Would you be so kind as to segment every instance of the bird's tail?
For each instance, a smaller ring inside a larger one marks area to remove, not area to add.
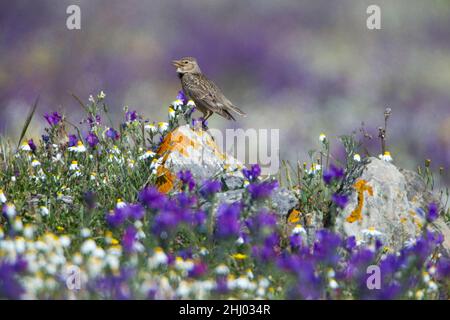
[[[240,115],[240,116],[244,116],[245,118],[246,114],[246,113],[242,111],[242,110],[235,106],[230,104],[229,106],[228,104],[228,109],[229,109],[234,112]]]

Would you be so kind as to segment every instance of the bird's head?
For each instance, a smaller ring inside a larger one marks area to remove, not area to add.
[[[179,60],[173,60],[172,63],[177,69],[175,71],[181,74],[192,73],[201,73],[201,71],[198,64],[196,59],[192,57],[185,57]]]

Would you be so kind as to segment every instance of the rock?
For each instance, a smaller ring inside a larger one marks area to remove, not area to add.
[[[275,190],[271,198],[272,203],[272,207],[277,214],[286,216],[290,210],[294,208],[298,203],[298,200],[294,192],[285,188],[277,188],[279,189]]]
[[[157,168],[159,191],[166,192],[172,190],[176,179],[176,174],[182,170],[190,170],[196,180],[201,181],[209,178],[225,176],[225,184],[232,186],[237,185],[241,180],[241,185],[244,178],[241,172],[242,164],[234,158],[222,152],[209,134],[201,129],[193,129],[188,125],[182,125],[166,135],[157,152],[161,160],[160,166]]]
[[[399,170],[394,164],[372,157],[355,185],[355,191],[350,197],[350,201],[336,220],[336,230],[348,236],[354,236],[360,240],[365,240],[364,229],[374,232],[378,231],[382,233],[381,238],[388,246],[397,250],[404,246],[406,241],[419,235],[425,222],[424,212],[423,208],[427,208],[430,202],[438,202],[432,193],[428,191],[420,176],[408,170]],[[444,248],[449,251],[450,229],[446,224],[438,219],[434,226],[436,230],[438,225],[445,238]]]

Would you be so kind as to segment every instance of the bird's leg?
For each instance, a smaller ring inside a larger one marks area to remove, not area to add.
[[[202,122],[202,126],[204,131],[207,131],[208,129],[206,122],[209,117],[213,114],[213,112],[209,110],[208,109],[205,116],[204,114],[204,118]]]

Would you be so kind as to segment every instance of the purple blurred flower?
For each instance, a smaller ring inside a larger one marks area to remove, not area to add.
[[[219,209],[217,215],[217,228],[216,233],[219,238],[223,238],[236,237],[239,235],[240,227],[240,222],[239,220],[241,207],[239,203],[234,203],[232,204],[222,204]]]
[[[356,246],[357,245],[356,238],[355,236],[349,236],[345,241],[345,247],[348,251],[352,251]]]
[[[129,226],[125,231],[122,240],[122,242],[124,250],[129,253],[134,251],[134,245],[136,240],[137,232],[136,228],[133,226]]]
[[[348,197],[345,195],[343,195],[337,194],[336,193],[332,195],[332,200],[337,206],[341,208],[345,208],[345,207],[348,202]]]
[[[108,128],[108,129],[105,134],[107,137],[113,140],[118,140],[119,138],[119,134],[116,130],[112,128]]]
[[[167,199],[165,195],[161,193],[154,187],[150,187],[143,189],[139,194],[139,201],[144,204],[149,208],[154,209],[161,209],[163,208],[165,204]]]
[[[193,221],[196,226],[200,226],[202,225],[206,222],[207,216],[205,212],[203,211],[199,211],[194,214],[194,218]]]
[[[436,220],[439,216],[439,210],[437,205],[435,204],[437,203],[430,203],[428,209],[427,221],[432,222]]]
[[[222,186],[221,182],[220,181],[212,180],[207,180],[203,185],[201,189],[200,190],[200,194],[205,198],[209,198],[221,190]]]
[[[76,135],[71,134],[68,138],[69,138],[69,141],[68,146],[71,147],[76,146],[78,141],[78,139]]]
[[[35,152],[37,147],[36,146],[33,140],[34,139],[29,139],[28,142],[28,144],[30,148],[32,151],[33,152]]]
[[[127,111],[125,117],[126,117],[126,121],[131,122],[136,121],[138,119],[138,115],[136,111]]]
[[[193,265],[195,266],[189,271],[188,276],[191,277],[197,278],[202,276],[202,275],[206,274],[207,270],[208,269],[206,264],[202,262],[197,262]]]
[[[277,220],[275,215],[264,210],[251,217],[246,220],[245,223],[248,228],[251,232],[256,234],[259,233],[265,229],[269,229],[270,230],[274,227],[275,227]]]
[[[19,256],[15,262],[5,261],[0,261],[0,299],[20,299],[25,292],[18,278],[19,274],[25,272],[27,268],[27,261],[21,258]]]
[[[332,164],[331,164],[329,170],[324,171],[323,175],[323,179],[326,184],[329,184],[335,180],[337,180],[341,179],[344,175],[344,170]]]
[[[101,119],[100,115],[96,115],[94,120],[90,115],[87,120],[89,125],[92,127],[95,125],[99,125],[101,123]]]
[[[177,95],[176,98],[177,99],[182,101],[183,105],[186,105],[188,101],[186,96],[185,95],[183,90],[180,90]]]
[[[247,189],[253,199],[259,200],[260,199],[265,199],[269,197],[272,193],[278,186],[278,182],[277,181],[273,181],[271,182],[253,183],[249,185],[248,185]]]
[[[256,181],[256,179],[260,176],[261,172],[261,169],[259,165],[257,164],[253,164],[251,167],[251,169],[244,168],[242,171],[244,176],[250,181]]]
[[[84,201],[89,209],[93,210],[96,206],[97,197],[95,193],[91,191],[87,191],[84,195],[83,197]]]
[[[181,181],[183,185],[184,186],[186,187],[187,186],[189,190],[192,190],[195,186],[195,181],[193,178],[192,173],[188,170],[184,171],[180,171],[177,175],[177,176]]]
[[[91,132],[87,135],[86,140],[88,144],[89,144],[91,148],[95,148],[99,142],[99,140],[96,134],[92,132]]]
[[[60,116],[58,112],[54,112],[50,114],[46,113],[45,112],[44,117],[47,121],[50,126],[56,126],[62,119],[61,114]]]

